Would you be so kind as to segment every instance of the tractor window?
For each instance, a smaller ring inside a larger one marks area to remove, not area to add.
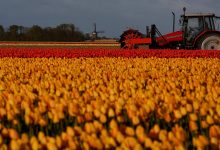
[[[189,18],[188,21],[188,31],[191,30],[202,30],[203,28],[203,17],[198,17],[194,18]]]
[[[187,28],[186,35],[185,35],[188,41],[192,41],[196,36],[197,35],[203,30],[203,17],[189,17],[188,19],[188,23]]]
[[[211,23],[212,18],[208,17],[205,17],[204,25],[204,29],[212,29],[213,28],[213,24],[211,24],[212,22]]]
[[[214,24],[215,22],[215,29],[220,31],[220,18],[215,18],[214,22],[215,20]]]
[[[188,28],[195,28],[199,27],[199,23],[198,18],[189,18],[188,21]]]

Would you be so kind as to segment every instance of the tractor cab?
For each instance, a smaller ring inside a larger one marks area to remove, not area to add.
[[[219,29],[220,18],[215,16],[215,14],[211,13],[183,13],[185,14],[181,16],[182,28],[185,45],[190,47],[191,46],[195,47],[194,46],[195,42],[199,36],[206,32],[209,32],[218,31]]]

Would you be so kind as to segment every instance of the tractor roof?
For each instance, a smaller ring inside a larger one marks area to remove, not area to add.
[[[201,16],[215,17],[215,14],[213,13],[186,13],[185,16],[188,17],[201,17],[199,16],[203,17]]]

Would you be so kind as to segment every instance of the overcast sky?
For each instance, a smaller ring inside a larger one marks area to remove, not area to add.
[[[166,33],[172,31],[172,17],[171,12],[174,11],[178,21],[179,16],[182,12],[182,8],[186,7],[188,12],[213,12],[220,16],[220,0],[0,0],[0,24],[7,27],[13,24],[21,25],[26,27],[30,27],[33,25],[39,25],[43,27],[54,27],[62,23],[72,23],[85,33],[93,32],[93,23],[96,22],[98,30],[104,30],[105,32],[102,36],[113,37],[117,37],[128,27],[132,27],[138,29],[145,34],[145,26],[147,25],[156,24],[159,29],[162,33]]]

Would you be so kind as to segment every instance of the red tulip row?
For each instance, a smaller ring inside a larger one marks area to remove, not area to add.
[[[59,57],[63,58],[63,57],[67,58],[84,57],[142,57],[146,58],[149,57],[170,58],[185,58],[190,57],[194,58],[196,57],[215,58],[220,58],[220,51],[216,50],[172,50],[168,49],[162,50],[148,50],[144,49],[134,50],[112,49],[96,48],[98,49],[85,49],[81,48],[77,49],[77,48],[73,49],[67,48],[0,48],[0,57],[19,57],[23,58],[38,57]]]

